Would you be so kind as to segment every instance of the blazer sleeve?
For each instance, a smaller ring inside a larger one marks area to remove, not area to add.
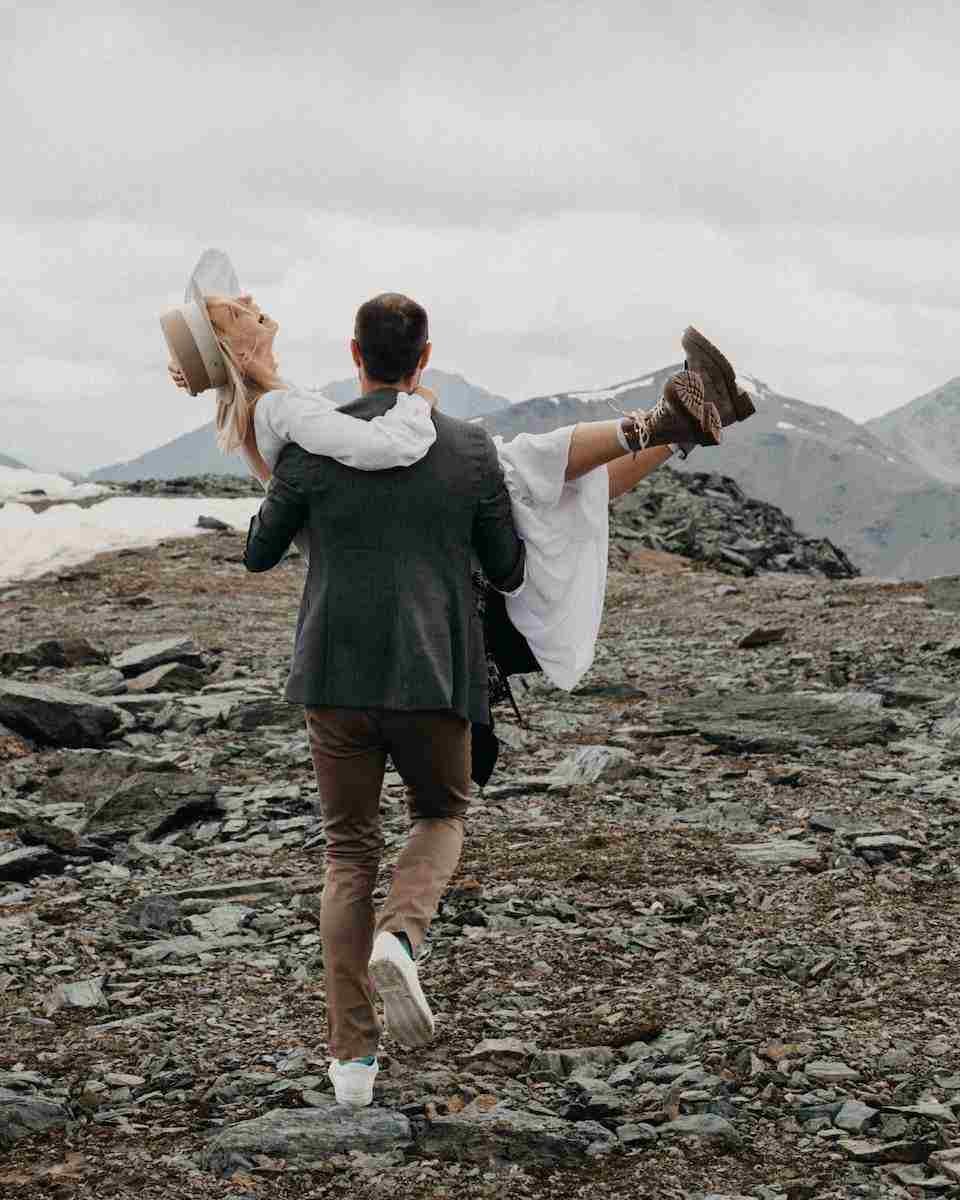
[[[525,547],[516,530],[512,512],[511,502],[495,446],[489,437],[485,435],[482,452],[483,456],[481,495],[474,517],[472,535],[473,548],[484,572],[496,590],[506,593],[516,593],[524,582],[525,560]]]
[[[248,532],[243,561],[248,572],[257,573],[271,569],[283,558],[295,537],[307,521],[309,513],[309,495],[303,487],[289,477],[290,471],[284,471],[282,461],[269,485],[267,493],[258,513],[252,518]]]

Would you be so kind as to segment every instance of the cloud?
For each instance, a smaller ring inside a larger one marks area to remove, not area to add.
[[[562,0],[439,6],[419,0],[397,8],[362,0],[339,12],[285,1],[202,5],[101,2],[96,6],[42,3],[0,15],[9,68],[4,74],[5,184],[0,201],[0,246],[8,287],[0,299],[0,448],[49,463],[49,429],[63,436],[63,465],[89,467],[140,452],[204,419],[167,390],[156,314],[176,299],[201,248],[219,244],[232,253],[245,281],[282,321],[284,368],[295,378],[319,384],[350,371],[344,348],[357,303],[385,287],[412,292],[431,308],[438,363],[512,397],[609,383],[677,359],[677,333],[689,321],[704,325],[749,369],[781,389],[867,417],[956,375],[957,286],[945,266],[960,222],[953,179],[960,143],[953,54],[960,19],[953,9],[855,1],[797,7],[785,0],[690,11]],[[22,418],[43,412],[44,427]]]

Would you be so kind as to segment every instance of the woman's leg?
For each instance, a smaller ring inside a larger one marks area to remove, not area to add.
[[[715,404],[706,400],[702,382],[695,373],[684,371],[673,376],[666,382],[661,398],[653,409],[616,420],[580,423],[573,429],[564,480],[570,482],[598,467],[619,458],[626,452],[617,432],[621,430],[633,453],[637,454],[656,448],[665,448],[674,443],[689,443],[693,445],[720,445],[722,428],[719,414]]]
[[[609,496],[612,501],[629,491],[639,482],[673,455],[669,447],[655,447],[633,455],[627,454],[609,463],[607,467],[609,479]]]

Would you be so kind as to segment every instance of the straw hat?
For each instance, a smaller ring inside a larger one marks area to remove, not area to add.
[[[227,255],[220,250],[208,249],[201,256],[188,282],[183,304],[161,314],[160,323],[171,357],[185,377],[191,395],[197,395],[211,388],[224,389],[228,382],[227,368],[204,302],[204,297],[211,295],[235,297],[241,293],[237,273]]]

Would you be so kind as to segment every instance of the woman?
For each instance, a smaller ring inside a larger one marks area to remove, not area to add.
[[[519,594],[505,598],[506,613],[533,653],[525,670],[538,664],[557,687],[572,690],[591,664],[602,613],[606,581],[608,501],[625,493],[679,449],[685,456],[693,445],[719,445],[722,426],[745,418],[749,401],[735,389],[733,368],[697,331],[688,330],[683,339],[689,358],[697,354],[700,374],[685,370],[669,380],[655,409],[606,421],[582,423],[539,435],[521,434],[508,443],[496,438],[518,530],[527,548],[527,578]],[[228,259],[208,250],[199,263],[187,295],[202,307],[221,353],[227,382],[218,391],[216,422],[221,449],[242,453],[252,473],[266,485],[282,449],[289,441],[362,470],[408,466],[427,453],[436,435],[429,414],[437,398],[415,378],[412,393],[399,392],[396,406],[383,417],[367,422],[337,412],[332,402],[282,381],[273,344],[280,326],[247,294],[239,294]],[[177,385],[192,391],[181,362],[168,368]],[[176,339],[165,324],[168,341],[176,355]]]

